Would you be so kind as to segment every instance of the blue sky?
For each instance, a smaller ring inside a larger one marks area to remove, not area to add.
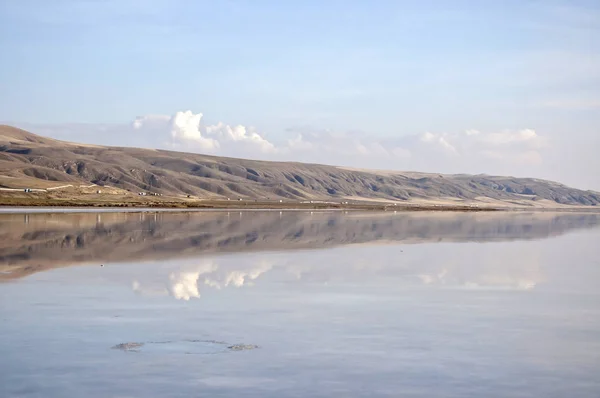
[[[600,189],[600,178],[589,170],[600,167],[594,149],[600,149],[600,3],[594,1],[212,1],[113,0],[105,1],[0,1],[0,48],[5,57],[0,64],[0,120],[64,139],[120,145],[184,148],[250,157],[336,162],[363,167],[424,169],[423,171],[518,174],[557,179],[586,188]],[[274,145],[269,154],[243,143],[257,140],[225,131],[223,127],[242,125]],[[185,124],[202,120],[193,135],[174,131],[176,113],[190,110],[203,118],[185,119]],[[165,115],[165,124],[132,129],[132,121],[143,115]],[[446,141],[447,159],[425,144]],[[217,126],[220,121],[224,125],[212,129],[217,145],[206,147],[207,126]],[[340,140],[356,142],[340,154],[335,152]],[[373,146],[399,149],[382,157]],[[574,155],[578,157],[559,169],[553,164]],[[300,135],[305,150],[291,148]],[[526,138],[529,130],[535,131],[534,143]],[[530,159],[524,163],[515,162],[516,158]],[[427,141],[425,132],[437,137]]]

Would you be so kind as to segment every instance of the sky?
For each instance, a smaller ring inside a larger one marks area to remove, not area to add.
[[[159,148],[256,159],[305,161],[364,168],[450,173],[495,174],[552,179],[580,188],[600,190],[600,3],[596,1],[446,1],[323,0],[319,1],[65,0],[0,0],[0,112],[0,121],[55,138],[86,143]]]

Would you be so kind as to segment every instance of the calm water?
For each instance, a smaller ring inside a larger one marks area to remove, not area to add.
[[[383,214],[279,212],[145,213],[104,213],[73,214],[0,214],[0,397],[600,397],[600,214],[461,214],[445,213]]]

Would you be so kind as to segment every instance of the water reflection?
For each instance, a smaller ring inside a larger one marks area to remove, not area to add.
[[[535,290],[560,289],[578,292],[595,292],[599,271],[588,265],[578,273],[575,281],[568,282],[573,275],[573,268],[565,266],[551,243],[544,241],[532,242],[512,242],[509,249],[503,244],[482,245],[474,242],[462,244],[458,250],[455,244],[429,244],[405,246],[389,245],[342,247],[316,253],[309,251],[293,252],[292,256],[284,252],[253,253],[243,256],[218,256],[170,261],[146,262],[106,276],[123,285],[130,284],[136,293],[144,296],[161,295],[187,301],[200,298],[207,294],[214,294],[225,289],[246,289],[276,284],[302,290],[312,286],[352,285],[360,288],[370,284],[389,287],[398,292],[419,289],[447,289],[469,291],[505,291],[528,292]],[[581,248],[583,258],[593,258]],[[577,248],[580,240],[574,240],[570,246]]]
[[[233,267],[227,264],[219,264],[218,258],[210,260],[201,260],[199,265],[194,266],[177,264],[172,271],[165,271],[164,267],[155,267],[149,266],[143,277],[133,279],[132,288],[134,292],[145,295],[170,295],[176,299],[187,301],[192,298],[201,298],[201,286],[217,290],[229,287],[251,286],[260,276],[274,268],[274,263],[264,260],[249,264],[243,263]],[[154,274],[155,278],[150,278],[150,282],[141,282],[142,278],[148,279],[148,274]],[[157,283],[156,276],[163,279]]]
[[[211,212],[207,213],[151,213],[17,214],[0,214],[0,280],[13,279],[52,268],[85,263],[110,263],[193,257],[209,253],[319,248],[372,243],[481,242],[542,239],[580,229],[594,228],[600,224],[600,215],[595,213],[531,213],[403,213],[393,214],[371,213],[273,212]],[[173,273],[172,294],[183,298],[197,297],[200,293],[188,287],[195,278],[212,287],[240,286],[270,269],[263,266],[251,272],[237,270],[220,279],[209,276],[217,271],[205,263],[204,268],[179,275]],[[426,284],[446,284],[451,276],[447,271],[438,270],[432,274],[424,273],[419,277]],[[525,278],[516,283],[524,289],[533,287],[536,282]]]
[[[600,228],[596,214],[445,214],[241,213],[129,214],[30,215],[26,225],[22,216],[0,218],[3,277],[12,281],[0,285],[0,379],[0,396],[89,397],[126,396],[161,397],[351,397],[355,396],[394,397],[401,395],[420,397],[599,397],[600,343]],[[85,263],[89,266],[67,267],[20,278],[40,270]]]
[[[266,258],[253,261],[237,265],[221,259],[214,259],[203,261],[198,265],[175,264],[171,270],[147,264],[132,281],[132,288],[136,293],[144,295],[168,295],[179,300],[188,300],[201,297],[203,292],[228,288],[244,288],[252,287],[263,279],[300,285],[340,283],[367,283],[384,277],[387,284],[394,284],[399,289],[418,286],[434,288],[444,288],[474,290],[505,290],[526,291],[533,290],[537,284],[544,281],[544,274],[538,260],[533,256],[523,258],[517,263],[511,265],[506,255],[501,257],[502,261],[491,261],[487,258],[476,263],[464,261],[457,265],[458,259],[454,258],[447,263],[423,264],[440,255],[428,256],[422,253],[418,261],[385,262],[376,257],[394,255],[393,250],[386,249],[377,256],[370,258],[371,264],[366,266],[366,253],[355,253],[351,255],[336,251],[338,263],[316,263],[300,256],[293,260],[287,260],[276,254],[268,254]]]

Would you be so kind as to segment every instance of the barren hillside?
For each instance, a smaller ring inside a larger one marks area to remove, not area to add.
[[[88,145],[65,142],[43,137],[9,126],[0,126],[0,188],[46,188],[66,185],[83,186],[94,184],[132,192],[144,191],[184,197],[190,195],[199,198],[226,199],[285,199],[289,200],[328,199],[338,200],[351,199],[381,200],[412,203],[431,203],[437,201],[505,205],[559,207],[563,205],[594,206],[600,204],[600,193],[570,188],[559,183],[529,178],[497,177],[484,175],[453,175],[357,170],[331,166],[290,162],[271,162],[229,158],[159,150]]]

